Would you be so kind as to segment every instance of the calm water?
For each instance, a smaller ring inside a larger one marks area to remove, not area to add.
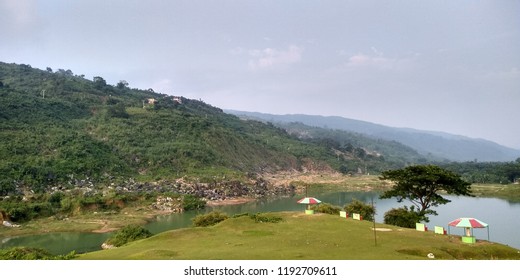
[[[520,249],[520,203],[510,203],[504,200],[492,198],[448,197],[452,202],[436,208],[439,216],[430,216],[430,222],[426,224],[431,230],[435,226],[442,226],[448,228],[447,224],[454,219],[461,217],[473,217],[489,224],[489,234],[490,240],[508,245]],[[246,204],[209,207],[203,211],[190,211],[185,213],[160,216],[146,226],[152,233],[156,233],[191,226],[191,219],[198,214],[215,210],[219,210],[230,215],[248,212],[304,211],[305,206],[295,203],[301,196],[254,201]],[[42,247],[55,254],[65,254],[73,250],[79,253],[100,250],[100,246],[112,233],[51,233],[39,235],[0,239],[0,248],[19,246]],[[350,203],[354,198],[370,204],[373,198],[376,209],[376,222],[382,223],[384,213],[392,208],[399,207],[405,204],[398,204],[395,199],[378,200],[379,194],[372,192],[338,192],[322,194],[310,194],[325,202],[340,206]],[[479,239],[488,239],[488,231],[484,229],[474,229],[473,234]],[[462,235],[464,229],[451,227],[450,234]]]

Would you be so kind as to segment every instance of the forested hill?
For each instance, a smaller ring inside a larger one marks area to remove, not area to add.
[[[321,169],[334,169],[346,172],[358,172],[362,167],[377,170],[401,166],[380,156],[358,155],[344,146],[328,141],[305,141],[289,134],[283,129],[257,121],[246,121],[200,101],[131,88],[127,82],[121,81],[115,86],[110,85],[101,77],[94,77],[91,81],[82,75],[76,75],[70,70],[36,69],[26,65],[0,63],[0,175],[0,187],[5,191],[23,185],[38,189],[65,181],[86,179],[101,180],[108,178],[134,178],[145,181],[176,178],[184,176],[201,180],[214,180],[218,178],[237,178],[249,173],[260,173],[284,170]],[[358,146],[351,148],[364,149]]]
[[[334,116],[327,117],[297,114],[293,115],[278,115],[249,112],[235,111],[229,110],[227,112],[242,116],[247,116],[258,120],[269,121],[275,123],[283,123],[300,122],[306,125],[352,132],[359,133],[368,137],[399,142],[417,151],[422,155],[439,160],[446,159],[452,161],[510,161],[514,160],[520,156],[520,150],[509,148],[487,140],[472,138],[440,132],[435,132],[412,129],[390,127],[363,121]]]

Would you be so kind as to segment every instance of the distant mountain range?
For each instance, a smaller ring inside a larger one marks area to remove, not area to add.
[[[311,126],[348,131],[362,134],[377,139],[391,140],[399,142],[410,147],[423,155],[440,160],[461,161],[512,161],[520,157],[520,150],[509,148],[488,140],[471,138],[442,132],[427,131],[407,128],[396,128],[368,122],[335,116],[322,116],[298,114],[283,115],[279,115],[231,110],[225,110],[225,112],[239,116],[270,122],[276,124],[296,122]]]

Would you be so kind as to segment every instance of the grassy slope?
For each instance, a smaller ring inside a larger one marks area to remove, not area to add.
[[[215,226],[206,228],[191,228],[169,231],[144,240],[134,242],[120,248],[80,255],[78,259],[174,259],[215,260],[219,259],[236,260],[274,260],[321,259],[325,260],[342,259],[377,260],[395,259],[399,260],[416,259],[427,259],[427,254],[431,252],[438,259],[520,259],[520,255],[517,250],[507,246],[483,241],[473,245],[461,244],[459,236],[443,236],[385,225],[376,226],[393,229],[388,232],[377,231],[378,246],[374,246],[374,238],[371,222],[342,219],[338,216],[319,214],[311,216],[296,212],[276,213],[284,217],[284,221],[276,224],[268,223],[256,223],[247,217],[229,219]]]

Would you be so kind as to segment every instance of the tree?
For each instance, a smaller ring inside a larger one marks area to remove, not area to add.
[[[107,84],[106,85],[106,80],[99,76],[95,76],[93,79],[94,84],[97,89],[101,89],[104,88]]]
[[[118,103],[116,104],[108,107],[107,112],[107,113],[109,117],[118,118],[129,118],[129,114],[126,111],[125,105],[122,103]]]
[[[462,179],[457,174],[434,165],[417,165],[395,170],[391,170],[382,172],[381,180],[389,180],[395,183],[392,189],[383,193],[380,198],[384,199],[396,197],[399,203],[406,199],[411,202],[422,220],[428,222],[429,220],[425,215],[437,215],[436,211],[429,209],[451,201],[439,195],[439,192],[444,191],[448,194],[471,196],[470,184]]]
[[[124,89],[128,87],[129,83],[127,81],[123,80],[122,80],[118,82],[116,86],[119,89]]]

